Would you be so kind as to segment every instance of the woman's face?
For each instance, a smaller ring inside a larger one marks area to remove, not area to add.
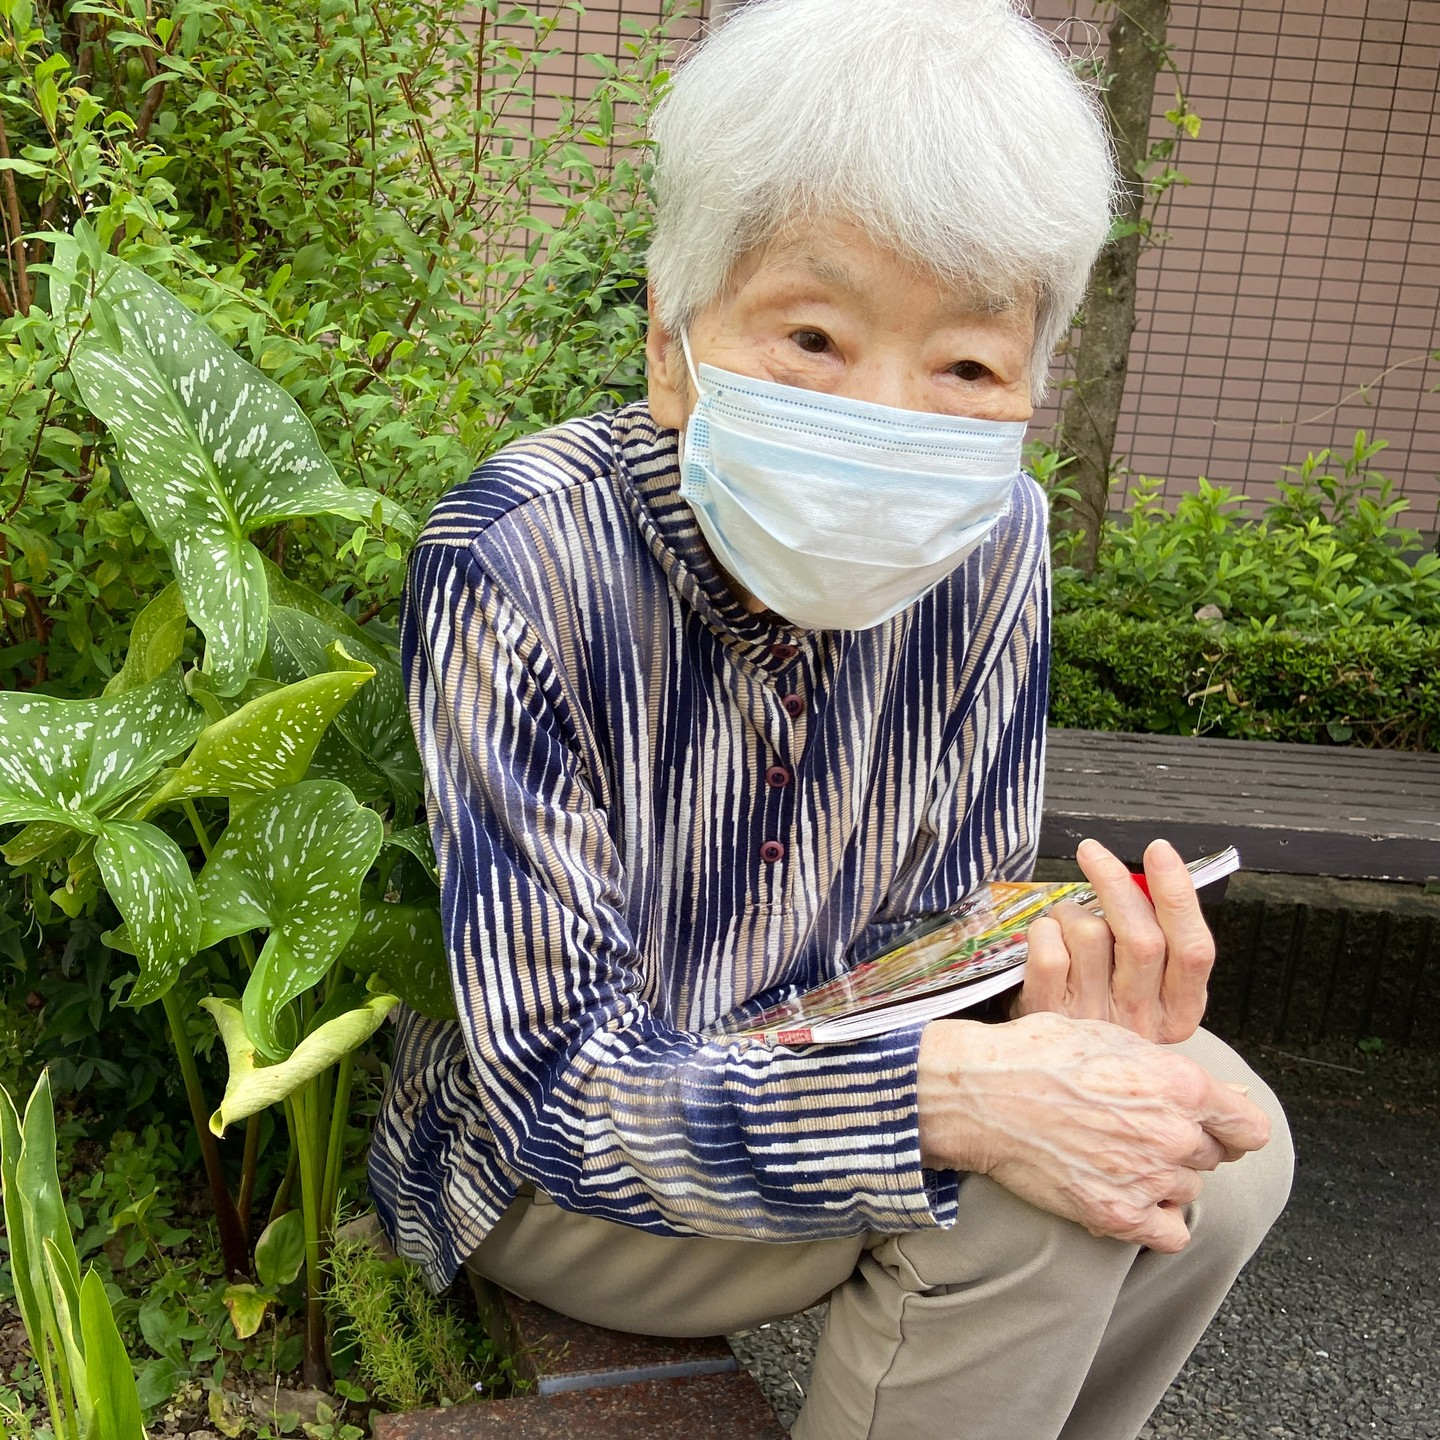
[[[738,265],[726,293],[698,316],[688,335],[694,360],[742,375],[909,410],[1003,421],[1024,421],[1031,417],[1030,365],[1034,342],[1035,311],[1033,295],[979,299],[944,283],[877,246],[855,226],[807,226],[750,255]],[[695,400],[678,336],[670,336],[653,319],[648,347],[651,413],[659,425],[682,429]]]

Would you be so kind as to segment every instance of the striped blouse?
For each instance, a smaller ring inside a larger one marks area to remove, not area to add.
[[[563,1207],[658,1233],[792,1241],[951,1224],[959,1178],[921,1167],[915,1095],[920,1027],[846,1046],[790,1048],[707,1034],[707,1026],[739,1005],[758,1008],[837,973],[918,915],[953,906],[987,878],[1029,875],[1039,814],[1049,634],[1045,497],[1025,478],[993,535],[951,577],[894,619],[866,632],[806,631],[744,609],[731,595],[678,491],[677,438],[639,405],[565,424],[507,447],[438,503],[412,557],[402,635],[410,709],[424,764],[459,1023],[400,1010],[394,1065],[371,1147],[370,1183],[387,1234],[437,1289],[449,1281],[527,1179]]]

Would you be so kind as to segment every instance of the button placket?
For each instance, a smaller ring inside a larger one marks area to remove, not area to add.
[[[757,849],[757,858],[774,883],[787,893],[792,880],[791,867],[785,866],[799,798],[796,792],[794,764],[803,752],[808,705],[803,692],[805,668],[794,663],[802,657],[801,646],[779,640],[768,647],[769,665],[764,667],[771,695],[778,699],[783,716],[778,719],[770,762],[762,773],[768,793],[764,806],[767,834]]]
[[[766,836],[758,848],[758,858],[764,868],[771,872],[775,884],[788,889],[788,874],[775,872],[786,860],[789,840],[794,821],[794,770],[785,761],[790,760],[792,724],[782,722],[780,726],[779,745],[771,748],[769,762],[763,769],[764,799],[761,804],[765,817]],[[782,706],[792,722],[805,709],[799,696],[782,697]],[[799,702],[793,708],[786,700]]]

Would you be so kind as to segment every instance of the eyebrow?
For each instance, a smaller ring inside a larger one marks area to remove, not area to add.
[[[839,264],[823,257],[806,254],[803,258],[804,267],[816,278],[822,282],[855,293],[859,293],[860,287],[851,273]]]
[[[1014,297],[1006,294],[993,293],[975,298],[973,302],[973,308],[980,313],[989,314],[1000,314],[1014,309],[1016,304]]]

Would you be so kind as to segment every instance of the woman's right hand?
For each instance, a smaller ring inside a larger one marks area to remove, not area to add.
[[[1181,1210],[1199,1195],[1205,1172],[1263,1146],[1269,1139],[1269,1120],[1255,1103],[1184,1056],[1112,1024],[1039,1013],[999,1026],[953,1019],[931,1022],[922,1034],[919,1077],[920,1138],[923,1161],[928,1166],[983,1173],[1035,1206],[1078,1223],[1091,1232],[1169,1253],[1181,1250],[1190,1238]]]

